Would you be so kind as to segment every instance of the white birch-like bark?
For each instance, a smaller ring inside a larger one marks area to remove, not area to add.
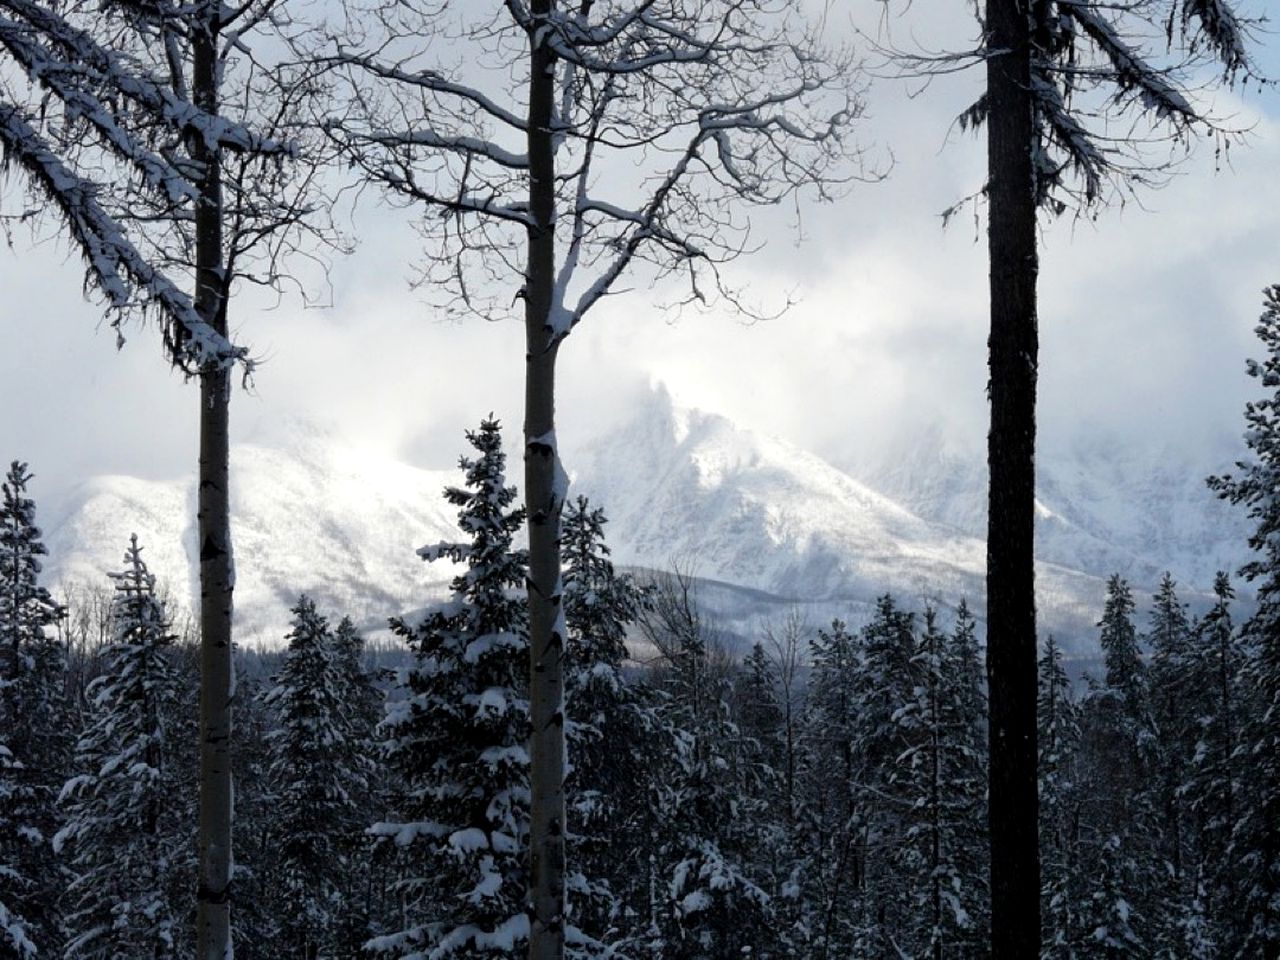
[[[200,573],[201,675],[199,710],[200,749],[198,821],[197,960],[232,960],[230,906],[233,800],[231,769],[232,632],[233,561],[230,538],[229,489],[229,427],[230,371],[224,366],[208,366],[200,372],[200,426],[197,517]],[[196,138],[193,156],[201,166],[195,215],[196,253],[196,309],[202,320],[226,337],[226,294],[223,237],[222,173],[219,150]],[[193,74],[192,89],[196,105],[209,116],[218,115],[218,70],[219,4],[210,2],[192,37]]]
[[[525,493],[529,536],[530,774],[531,802],[530,839],[531,864],[529,960],[558,960],[564,956],[565,915],[564,690],[563,678],[564,624],[561,600],[560,523],[565,493],[558,482],[559,461],[555,433],[555,368],[559,341],[551,322],[556,270],[555,253],[556,192],[553,135],[555,60],[540,25],[552,14],[555,0],[535,0],[530,32],[531,65],[527,127],[530,223],[525,288],[526,312]]]

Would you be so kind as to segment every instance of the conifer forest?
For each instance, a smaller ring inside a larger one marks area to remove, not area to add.
[[[1254,176],[1280,138],[1280,48],[1266,0],[191,0],[0,0],[0,838],[0,960],[783,960],[1280,960],[1280,273],[1253,275],[1279,224],[1274,173]],[[684,395],[734,397],[744,426],[672,398],[664,383],[683,377]],[[841,255],[859,234],[910,238],[901,251]],[[1146,460],[1122,450],[1143,433],[1165,445]],[[708,316],[731,319],[703,340],[679,340]],[[1083,356],[1085,374],[1066,391],[1053,377]],[[1244,205],[1223,200],[1234,175],[1249,184]],[[907,116],[945,116],[923,139]]]

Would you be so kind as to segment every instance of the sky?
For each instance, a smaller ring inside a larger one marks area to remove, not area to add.
[[[887,77],[874,81],[856,134],[874,164],[892,165],[885,181],[858,185],[836,204],[801,206],[802,240],[786,215],[763,213],[754,219],[764,249],[733,268],[765,304],[796,294],[800,302],[779,319],[748,325],[722,312],[673,318],[656,307],[661,295],[642,289],[604,304],[575,331],[561,352],[559,432],[569,447],[625,416],[640,391],[661,380],[679,402],[725,414],[739,423],[786,438],[854,471],[915,436],[943,437],[954,450],[980,458],[985,431],[986,264],[984,226],[967,212],[943,230],[939,213],[982,184],[983,142],[956,130],[951,120],[972,100],[982,78],[973,72],[936,78],[927,89]],[[1080,442],[1176,449],[1212,473],[1240,429],[1243,402],[1256,391],[1243,372],[1264,285],[1280,281],[1280,93],[1219,95],[1214,108],[1250,133],[1225,159],[1200,148],[1168,186],[1087,219],[1063,218],[1042,227],[1040,449],[1065,450]],[[516,324],[442,320],[409,285],[418,239],[402,215],[372,203],[350,225],[361,241],[357,253],[334,261],[322,308],[242,296],[231,310],[236,334],[262,360],[251,387],[233,398],[233,439],[272,443],[303,419],[331,428],[337,440],[436,469],[456,463],[463,431],[491,411],[517,429],[523,386],[523,330]],[[8,249],[0,245],[0,458],[28,460],[37,476],[36,495],[56,497],[87,476],[117,472],[164,480],[194,472],[197,389],[163,363],[157,330],[132,327],[121,351],[97,307],[83,299],[81,267],[55,235],[36,244],[16,233]],[[975,32],[965,4],[915,0],[888,20],[894,42],[966,47]],[[1280,37],[1264,37],[1259,61],[1280,77]],[[827,30],[846,33],[849,4],[831,4]],[[1,207],[18,199],[12,178],[0,185]]]

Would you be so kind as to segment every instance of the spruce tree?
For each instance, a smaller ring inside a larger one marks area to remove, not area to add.
[[[447,557],[466,567],[452,582],[452,599],[417,620],[393,619],[390,628],[414,650],[415,664],[400,674],[401,697],[390,702],[382,725],[384,760],[402,784],[393,821],[374,824],[373,833],[394,843],[403,852],[404,872],[397,889],[405,905],[406,926],[370,941],[369,948],[401,957],[470,958],[511,954],[528,940],[529,920],[525,908],[529,819],[528,710],[525,679],[527,647],[526,605],[515,591],[525,584],[526,555],[511,544],[524,519],[522,509],[512,508],[516,490],[506,485],[499,422],[488,418],[466,436],[477,456],[460,460],[467,486],[446,488],[445,498],[458,509],[459,525],[470,540],[424,547],[418,553],[428,561]]]
[[[1079,708],[1072,698],[1070,684],[1062,663],[1061,649],[1050,635],[1039,662],[1038,719],[1040,826],[1042,953],[1043,960],[1074,960],[1081,921],[1078,892],[1081,888],[1079,869],[1079,782],[1078,755],[1081,737]]]
[[[913,696],[894,714],[908,748],[894,760],[895,778],[904,789],[903,844],[898,855],[915,922],[893,939],[901,950],[912,944],[911,955],[940,959],[979,946],[987,934],[980,924],[985,893],[985,863],[974,854],[982,839],[984,754],[978,746],[982,736],[980,690],[967,689],[979,667],[976,644],[970,646],[973,622],[963,620],[957,637],[948,637],[938,626],[936,610],[927,606],[912,665]]]
[[[1183,886],[1189,858],[1185,803],[1180,788],[1193,758],[1198,737],[1196,708],[1197,692],[1187,671],[1190,637],[1190,625],[1185,605],[1177,597],[1175,584],[1170,574],[1166,573],[1154,598],[1147,637],[1151,655],[1149,681],[1152,722],[1158,734],[1155,756],[1157,782],[1152,785],[1156,808],[1162,819],[1160,852],[1171,868],[1175,884]]]
[[[864,666],[859,641],[842,620],[835,620],[828,628],[819,630],[812,644],[812,675],[803,719],[800,821],[801,847],[813,866],[805,880],[802,897],[812,903],[813,946],[816,957],[854,956],[866,939],[861,905],[865,890],[867,848],[865,824],[860,811],[855,779],[861,775],[854,748],[861,714],[855,692]]]
[[[566,787],[569,834],[570,922],[582,933],[598,940],[615,929],[621,939],[638,936],[648,916],[646,875],[634,865],[648,860],[648,841],[654,831],[651,777],[660,763],[661,724],[643,687],[627,681],[623,674],[627,634],[647,605],[649,593],[629,575],[616,572],[604,534],[606,515],[581,496],[566,508],[562,530],[566,627],[565,674],[569,770]]]
[[[60,797],[67,819],[53,839],[53,849],[64,856],[73,876],[67,890],[65,957],[110,960],[126,957],[175,958],[189,954],[192,937],[189,900],[195,874],[191,837],[195,824],[190,767],[193,761],[194,715],[187,707],[186,690],[172,659],[172,625],[134,535],[124,558],[124,571],[110,574],[116,588],[110,612],[114,641],[105,654],[104,672],[88,687],[89,716],[75,749],[78,773],[65,784]]]
[[[741,671],[735,682],[733,694],[735,720],[746,741],[748,751],[753,761],[774,771],[780,765],[782,758],[782,711],[779,701],[775,671],[762,642],[756,641],[743,661]],[[771,795],[770,802],[781,805],[784,798]]]
[[[1196,723],[1196,740],[1180,791],[1186,798],[1195,831],[1198,857],[1198,887],[1202,888],[1212,935],[1227,950],[1240,950],[1246,928],[1236,907],[1237,865],[1232,857],[1232,838],[1240,800],[1240,769],[1243,758],[1238,753],[1244,706],[1240,684],[1244,656],[1230,610],[1236,594],[1226,573],[1219,571],[1214,584],[1215,603],[1190,634],[1186,671]]]
[[[46,852],[58,823],[56,797],[69,769],[70,739],[67,733],[68,712],[64,692],[64,655],[51,632],[64,613],[39,581],[41,558],[47,554],[35,517],[35,502],[26,494],[31,475],[26,464],[14,460],[0,486],[0,730],[9,755],[0,772],[0,791],[6,795],[5,813],[13,829],[0,831],[0,902],[14,919],[9,927],[47,954],[58,938],[57,895],[64,881],[58,862]]]
[[[31,939],[32,932],[31,925],[19,911],[23,901],[33,885],[23,870],[24,863],[14,848],[19,843],[32,839],[24,835],[26,827],[11,814],[17,806],[21,766],[4,743],[0,740],[0,838],[8,838],[0,844],[0,944],[5,954],[23,960],[36,957],[37,947]]]
[[[360,826],[358,802],[365,792],[367,777],[361,745],[354,742],[344,713],[348,691],[340,681],[335,642],[327,622],[305,595],[292,610],[294,616],[282,667],[263,699],[275,714],[275,727],[268,733],[269,755],[268,781],[272,804],[272,860],[261,868],[269,872],[281,937],[306,960],[333,953],[339,926],[346,911],[344,882],[351,871],[352,840]]]
[[[646,636],[660,652],[662,665],[652,678],[659,709],[662,762],[655,770],[653,800],[655,811],[651,866],[651,925],[635,948],[655,957],[686,960],[735,955],[748,948],[768,954],[781,934],[773,914],[775,873],[766,865],[768,842],[767,783],[746,757],[745,745],[730,716],[730,684],[733,665],[696,597],[692,577],[678,573],[655,586],[652,605],[641,620]]]
[[[1080,919],[1081,935],[1075,955],[1083,960],[1135,960],[1151,956],[1140,929],[1144,919],[1133,904],[1131,892],[1142,881],[1134,875],[1134,862],[1117,834],[1102,837],[1089,892],[1080,905]]]
[[[1084,900],[1090,905],[1083,929],[1107,929],[1108,950],[1144,950],[1152,946],[1160,927],[1158,901],[1167,893],[1158,854],[1161,822],[1155,810],[1156,734],[1151,716],[1149,682],[1133,619],[1135,606],[1129,584],[1117,574],[1109,578],[1099,637],[1105,664],[1104,683],[1091,691],[1084,704],[1083,727],[1085,750],[1090,762],[1088,817],[1096,832],[1079,846],[1084,876],[1090,885]]]
[[[1236,809],[1229,857],[1239,865],[1241,876],[1234,909],[1244,917],[1244,932],[1239,955],[1275,960],[1280,956],[1280,288],[1279,284],[1265,290],[1265,309],[1255,330],[1266,351],[1265,360],[1247,362],[1247,373],[1272,393],[1246,404],[1246,442],[1251,456],[1238,462],[1236,474],[1211,478],[1209,483],[1219,496],[1245,508],[1255,526],[1248,543],[1256,556],[1240,572],[1256,585],[1258,610],[1243,627],[1246,654],[1241,673],[1247,703],[1239,736],[1241,795]]]
[[[381,769],[376,758],[376,728],[383,711],[383,696],[377,685],[377,673],[365,668],[365,640],[349,617],[344,616],[332,633],[331,664],[339,711],[339,724],[344,740],[344,755],[348,770],[348,804],[353,813],[338,840],[346,869],[337,880],[342,903],[334,933],[337,956],[355,956],[387,910],[374,891],[375,865],[372,846],[365,832],[369,818],[385,804],[385,791]]]

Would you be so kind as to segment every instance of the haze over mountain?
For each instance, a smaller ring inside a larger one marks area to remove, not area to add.
[[[784,441],[753,432],[715,414],[679,407],[661,385],[648,391],[623,419],[565,453],[576,493],[605,508],[616,561],[664,570],[674,563],[704,579],[701,596],[740,635],[798,605],[815,626],[838,615],[858,624],[878,595],[890,590],[910,607],[931,599],[947,607],[964,598],[982,613],[985,470],[981,459],[959,455],[936,436],[911,439],[910,450],[867,466],[861,480]],[[453,570],[446,564],[424,564],[413,551],[425,543],[458,538],[452,510],[439,493],[461,479],[457,470],[425,470],[341,445],[321,430],[298,423],[285,444],[239,443],[233,451],[238,630],[245,643],[275,645],[288,629],[289,608],[303,591],[333,614],[349,613],[364,629],[379,629],[388,617],[442,598]],[[1172,462],[1141,463],[1115,450],[1091,449],[1073,458],[1049,460],[1042,469],[1038,576],[1043,630],[1056,633],[1077,656],[1089,656],[1106,575],[1116,570],[1133,579],[1140,602],[1167,567],[1189,595],[1208,586],[1213,569],[1237,566],[1244,553],[1244,525],[1235,512],[1215,501],[1191,466]],[[103,582],[102,571],[116,568],[130,533],[137,532],[152,566],[179,599],[196,595],[193,493],[190,481],[160,482],[102,475],[79,484],[59,503],[41,505],[52,582]],[[519,460],[512,455],[508,478],[518,480]]]

